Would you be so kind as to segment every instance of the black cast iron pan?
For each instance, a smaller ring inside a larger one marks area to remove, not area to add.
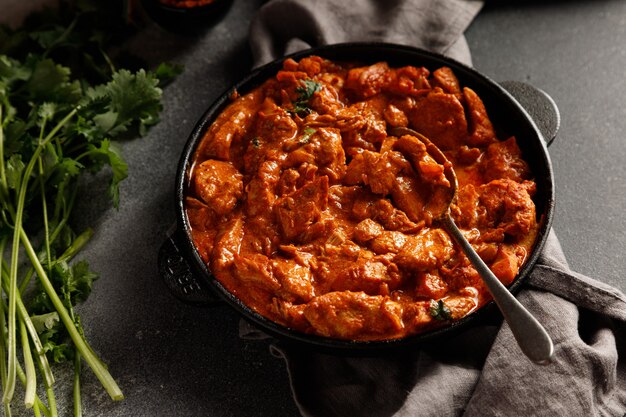
[[[432,70],[446,65],[452,69],[462,85],[472,88],[481,98],[500,137],[515,135],[525,158],[535,175],[538,190],[534,199],[541,224],[535,248],[509,288],[514,293],[518,291],[536,262],[549,233],[555,206],[553,173],[547,147],[554,138],[559,126],[559,113],[552,99],[542,91],[521,82],[507,82],[498,84],[479,72],[461,63],[438,54],[406,46],[380,43],[349,43],[323,46],[299,52],[274,61],[251,72],[248,76],[221,95],[208,109],[194,128],[184,148],[179,162],[175,185],[176,227],[161,248],[159,255],[159,270],[167,285],[174,295],[186,302],[201,304],[224,302],[265,332],[284,341],[335,352],[373,352],[422,343],[453,334],[498,313],[493,302],[447,327],[400,339],[380,341],[346,341],[297,332],[268,320],[252,310],[231,294],[212,276],[193,245],[183,202],[189,180],[188,173],[193,155],[206,130],[228,104],[233,91],[245,94],[276,74],[285,58],[300,59],[309,55],[318,55],[332,60],[371,63],[385,60],[392,66],[424,66]]]

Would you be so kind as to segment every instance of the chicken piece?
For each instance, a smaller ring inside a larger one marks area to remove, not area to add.
[[[219,217],[211,208],[201,201],[193,197],[185,197],[185,205],[187,217],[192,230],[194,230],[202,232],[214,229],[219,219]]]
[[[233,266],[234,275],[239,281],[239,285],[250,286],[254,286],[271,292],[275,292],[281,290],[281,283],[274,277],[270,260],[267,256],[255,253],[246,253],[245,256],[235,255]]]
[[[367,184],[373,193],[383,195],[387,195],[391,193],[396,184],[398,174],[405,172],[408,174],[414,174],[410,165],[399,152],[392,151],[381,153],[368,151],[364,151],[354,157],[348,166],[344,180],[345,183],[350,185],[357,184]]]
[[[297,66],[297,70],[305,72],[309,77],[313,77],[321,72],[323,68],[327,67],[332,63],[318,56],[311,56],[303,58],[299,61]]]
[[[369,242],[370,249],[377,254],[385,254],[390,253],[397,254],[401,250],[408,240],[408,236],[402,232],[396,231],[384,231]]]
[[[212,272],[216,275],[220,275],[234,263],[235,257],[239,254],[244,232],[244,223],[242,217],[238,216],[233,218],[229,221],[221,224],[218,229],[213,248],[210,267]]]
[[[466,316],[472,312],[478,307],[479,303],[478,296],[479,298],[478,290],[473,287],[467,287],[458,291],[457,295],[450,296],[444,299],[445,306],[448,308],[450,316],[453,320],[457,320]]]
[[[423,180],[436,186],[450,187],[450,184],[444,174],[444,166],[436,162],[427,151],[426,145],[417,138],[409,135],[402,135],[394,144],[394,148],[402,153],[411,163],[416,172],[418,172]]]
[[[397,288],[402,279],[396,265],[385,261],[382,259],[370,258],[359,256],[356,259],[349,254],[337,253],[327,259],[317,272],[318,278],[323,284],[323,288],[327,291],[363,291],[368,294],[373,295],[383,295],[389,291]]]
[[[402,96],[419,96],[427,93],[431,88],[428,78],[430,73],[427,68],[421,67],[407,66],[391,70],[388,84],[384,88],[385,91]]]
[[[347,185],[352,185],[363,184],[365,179],[366,173],[366,167],[365,158],[363,153],[359,153],[352,158],[347,167],[343,181]]]
[[[480,204],[484,206],[486,211],[484,218],[482,218],[481,226],[497,229],[501,229],[505,234],[516,237],[521,237],[526,234],[536,226],[536,215],[535,206],[528,191],[534,191],[534,183],[526,182],[521,184],[511,180],[504,179],[502,180],[495,180],[480,187],[479,191],[480,195]]]
[[[246,186],[246,195],[245,208],[248,215],[254,217],[271,209],[276,199],[275,190],[279,179],[281,169],[279,165],[276,161],[266,160],[260,166],[255,175]]]
[[[357,196],[352,207],[352,215],[358,220],[363,220],[369,217],[383,225],[385,229],[406,232],[414,232],[420,229],[424,226],[424,222],[415,223],[410,220],[405,213],[397,209],[386,199],[377,199],[374,195],[364,193]]]
[[[426,208],[431,191],[424,183],[413,177],[404,176],[394,178],[393,188],[391,192],[392,198],[396,206],[405,213],[408,218],[413,222],[424,222],[429,225],[433,218],[433,214],[427,211]]]
[[[304,316],[304,310],[307,304],[297,304],[275,297],[269,307],[269,311],[279,318],[275,321],[281,322],[289,328],[300,329],[304,330],[311,326]]]
[[[442,150],[448,150],[456,148],[464,143],[467,136],[467,122],[464,109],[461,103],[454,95],[445,93],[437,87],[424,98],[416,102],[415,106],[408,115],[411,127],[425,136],[438,147]]]
[[[515,137],[511,137],[505,141],[497,141],[489,145],[480,163],[480,170],[485,181],[488,182],[497,179],[509,179],[518,182],[530,179],[531,173],[527,162],[522,158],[522,154],[517,144]]]
[[[521,246],[512,244],[500,244],[498,250],[495,260],[491,263],[490,268],[494,274],[504,285],[508,285],[512,283],[525,259],[527,254],[525,249]]]
[[[380,62],[373,65],[355,68],[349,70],[344,87],[360,99],[365,99],[371,97],[380,93],[389,83],[392,71],[389,67],[386,62]]]
[[[457,193],[457,197],[455,201],[451,206],[451,213],[454,220],[458,227],[468,229],[477,227],[479,223],[479,218],[484,218],[486,214],[484,206],[479,205],[479,198],[480,196],[475,187],[471,183],[458,188]]]
[[[339,93],[334,87],[324,83],[309,101],[309,107],[315,112],[321,115],[327,114],[336,115],[338,111],[344,107],[344,103],[340,100]]]
[[[342,179],[346,171],[346,159],[342,143],[341,136],[338,129],[321,127],[316,129],[310,128],[306,128],[298,136],[287,142],[285,142],[283,147],[288,154],[285,160],[284,166],[288,168],[293,167],[300,167],[305,164],[316,167],[320,175],[328,176],[331,181],[335,183]]]
[[[357,224],[354,230],[354,237],[357,242],[363,244],[375,238],[381,234],[384,230],[382,226],[374,221],[370,219],[365,219]]]
[[[456,150],[456,152],[450,152],[445,155],[449,160],[453,161],[454,165],[458,172],[460,168],[469,166],[477,162],[479,158],[484,154],[479,148],[469,147],[467,145],[463,145]]]
[[[195,158],[200,160],[209,159],[229,160],[230,156],[230,147],[233,140],[239,140],[250,128],[256,118],[257,111],[263,100],[263,89],[259,88],[239,98],[229,105],[224,110],[211,125],[200,142]]]
[[[474,244],[474,248],[477,253],[484,262],[488,264],[492,263],[496,258],[499,252],[499,248],[497,243],[489,242],[488,243],[482,242],[483,243]]]
[[[430,301],[416,301],[414,302],[409,302],[403,303],[403,309],[402,318],[405,328],[406,334],[413,334],[421,332],[432,326],[436,320],[430,315]]]
[[[437,271],[430,271],[428,272],[419,272],[417,278],[416,295],[419,297],[423,297],[429,299],[439,299],[445,296],[448,291],[448,284],[442,279]]]
[[[334,185],[329,187],[329,197],[328,204],[332,214],[338,218],[352,220],[351,207],[353,207],[355,201],[358,195],[362,194],[365,191],[359,186],[354,186]]]
[[[415,232],[424,227],[424,222],[422,221],[416,223],[410,220],[404,212],[393,207],[389,200],[381,199],[374,204],[372,208],[372,218],[384,226],[388,230],[396,230],[400,232],[409,232],[407,233]]]
[[[446,261],[451,258],[454,253],[453,243],[447,233],[440,229],[436,229],[424,228],[419,234],[410,236],[401,251],[395,256],[393,260],[400,268],[412,271],[425,271],[433,269],[439,266]]]
[[[458,252],[454,261],[458,261],[451,267],[444,265],[440,268],[441,273],[445,278],[446,283],[448,286],[448,292],[456,292],[466,287],[480,288],[480,294],[488,294],[489,291],[478,273],[465,256],[460,252]],[[450,262],[453,263],[452,259]]]
[[[192,239],[194,243],[200,257],[206,265],[210,263],[210,257],[212,252],[215,239],[216,231],[214,230],[201,231],[192,229],[191,232]]]
[[[345,109],[341,110],[337,115],[338,119],[336,126],[341,131],[345,148],[358,148],[376,151],[379,145],[387,136],[387,129],[383,114],[387,104],[385,96],[380,95],[371,98],[365,101],[358,102]]]
[[[390,194],[396,180],[396,177],[399,171],[399,167],[393,163],[388,156],[389,153],[381,154],[374,152],[364,151],[363,154],[365,169],[364,180],[374,194],[386,195]]]
[[[298,126],[290,115],[287,110],[277,105],[273,100],[266,98],[259,109],[254,132],[254,136],[262,138],[265,142],[274,143],[281,143],[294,138],[298,132]]]
[[[328,177],[324,176],[318,178],[292,193],[282,197],[277,201],[274,209],[274,213],[278,224],[283,235],[287,240],[294,240],[310,226],[319,219],[322,211],[325,210],[328,202]]]
[[[383,113],[385,120],[387,124],[393,127],[408,127],[408,119],[405,113],[397,107],[392,104],[388,104]]]
[[[247,215],[244,228],[244,236],[241,245],[241,253],[249,252],[260,253],[270,257],[274,253],[280,244],[281,238],[277,227],[272,216],[256,216],[252,217]]]
[[[319,128],[313,139],[320,145],[316,150],[316,162],[320,168],[320,175],[326,175],[334,183],[340,180],[345,175],[346,169],[346,159],[342,143],[342,139],[338,129],[328,128]]]
[[[460,84],[456,76],[453,72],[449,67],[442,67],[432,72],[432,83],[433,87],[440,87],[443,91],[447,93],[456,95],[458,97],[462,95]]]
[[[294,169],[290,168],[282,172],[278,183],[276,189],[276,195],[280,196],[294,192],[297,188],[299,178],[300,180],[300,175],[298,171]]]
[[[194,168],[193,173],[193,182],[195,194],[211,208],[217,215],[224,215],[231,212],[243,194],[243,176],[231,163],[217,160],[210,159],[203,162]]]
[[[284,299],[291,302],[307,302],[315,295],[312,283],[312,275],[309,268],[301,265],[294,260],[277,258],[271,261],[273,275],[280,284],[281,289],[277,292]]]
[[[318,333],[324,336],[342,339],[353,339],[357,336],[361,339],[374,339],[382,337],[388,338],[403,328],[403,324],[401,319],[402,309],[400,304],[382,296],[370,296],[362,292],[332,292],[316,297],[308,303],[304,310],[304,315]]]
[[[471,89],[467,87],[463,87],[463,93],[468,112],[469,135],[467,139],[467,144],[471,146],[485,146],[497,140],[493,126],[487,114],[484,104],[478,95]]]
[[[397,138],[393,136],[389,136],[385,138],[381,144],[380,150],[379,151],[381,154],[387,152],[391,152],[395,143],[397,140]],[[404,158],[399,152],[395,152],[398,154]]]

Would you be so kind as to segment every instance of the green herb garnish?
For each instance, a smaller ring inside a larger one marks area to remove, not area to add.
[[[90,228],[77,235],[70,224],[76,202],[79,179],[105,169],[109,172],[109,192],[114,208],[119,206],[119,184],[127,175],[128,169],[117,140],[130,138],[145,134],[148,128],[158,122],[161,109],[161,86],[180,73],[181,67],[163,64],[154,71],[116,68],[116,61],[107,55],[106,48],[112,39],[112,26],[120,27],[119,11],[109,15],[98,8],[108,6],[92,0],[85,0],[72,5],[62,1],[58,10],[48,10],[28,20],[28,26],[16,31],[0,26],[0,369],[4,414],[9,416],[17,379],[25,386],[24,405],[33,408],[35,415],[57,416],[53,387],[54,379],[50,362],[74,361],[74,416],[81,416],[80,384],[81,362],[87,363],[113,400],[123,399],[122,392],[102,361],[89,345],[84,336],[82,320],[74,308],[88,297],[97,274],[90,270],[87,260],[73,261],[94,233]],[[39,385],[44,386],[47,405],[35,392]],[[19,364],[18,356],[23,357],[24,370]]]
[[[302,145],[308,144],[312,136],[317,130],[313,128],[307,127],[306,126],[303,130],[303,134],[298,138],[298,142]]]
[[[429,314],[434,318],[442,321],[451,319],[451,314],[449,309],[442,300],[431,300],[429,308]]]
[[[315,93],[321,90],[321,84],[317,82],[310,79],[301,81],[303,85],[296,88],[296,92],[298,95],[297,100],[293,104],[293,108],[291,112],[297,115],[301,116],[305,116],[312,111],[309,106],[309,102]]]

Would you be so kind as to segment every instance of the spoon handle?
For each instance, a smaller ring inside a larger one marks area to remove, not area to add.
[[[525,355],[534,362],[540,364],[549,364],[555,350],[552,341],[544,328],[536,319],[509,291],[492,272],[479,256],[455,224],[448,212],[442,219],[447,230],[461,247],[463,251],[486,284],[510,328],[519,346]]]

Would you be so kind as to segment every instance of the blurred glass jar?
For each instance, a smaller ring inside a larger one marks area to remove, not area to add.
[[[193,31],[213,24],[223,18],[233,1],[234,0],[142,0],[143,7],[149,16],[159,24],[167,29],[178,31]]]

